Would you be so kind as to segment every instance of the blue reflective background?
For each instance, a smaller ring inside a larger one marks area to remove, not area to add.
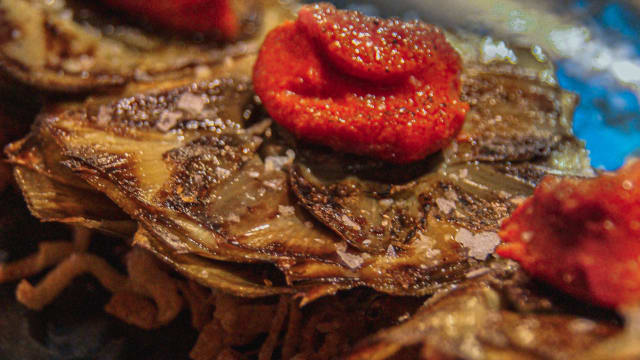
[[[640,148],[640,109],[637,93],[616,83],[609,74],[603,73],[588,74],[572,73],[573,63],[570,59],[557,62],[557,76],[561,86],[580,95],[581,101],[574,118],[574,130],[576,135],[585,141],[589,150],[593,166],[609,169],[616,169],[621,165],[626,157],[637,152]],[[625,2],[614,2],[606,3],[581,0],[574,5],[577,11],[585,11],[593,14],[592,21],[589,26],[601,32],[602,36],[620,44],[627,43],[640,57],[640,14],[632,6]]]

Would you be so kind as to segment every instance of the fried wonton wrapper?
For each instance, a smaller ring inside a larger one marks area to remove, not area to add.
[[[56,1],[30,0],[5,0],[0,3],[0,29],[3,36],[0,42],[0,67],[21,81],[43,89],[68,92],[84,91],[124,84],[132,80],[147,81],[154,79],[175,79],[208,72],[207,67],[234,58],[257,52],[264,36],[273,27],[292,16],[290,5],[283,1],[269,0],[242,0],[234,1],[242,27],[243,39],[232,43],[226,43],[177,35],[169,30],[152,28],[129,23],[126,18],[96,1],[90,2],[76,0]]]
[[[470,117],[458,139],[444,151],[408,167],[399,167],[297,143],[279,127],[271,125],[255,98],[248,80],[250,58],[229,64],[228,70],[216,70],[220,78],[180,86],[175,82],[146,86],[134,85],[120,96],[92,97],[85,102],[52,107],[40,116],[31,136],[52,149],[46,151],[41,169],[25,155],[29,149],[18,144],[9,148],[10,161],[53,178],[53,168],[68,181],[104,194],[142,227],[159,245],[157,253],[179,269],[191,260],[179,265],[174,253],[225,262],[274,264],[284,275],[287,283],[306,296],[304,302],[340,289],[362,286],[397,295],[429,295],[445,284],[464,280],[467,273],[481,267],[499,241],[496,234],[500,220],[508,215],[544,174],[555,173],[587,176],[592,174],[584,148],[571,134],[570,118],[576,99],[540,77],[539,72],[550,69],[534,61],[530,65],[523,54],[521,66],[497,62],[481,63],[482,55],[462,49],[466,69],[463,75],[464,97],[471,105]],[[208,286],[215,286],[193,271],[188,275]],[[460,43],[475,43],[449,35]]]

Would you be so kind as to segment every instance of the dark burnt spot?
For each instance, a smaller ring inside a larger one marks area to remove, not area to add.
[[[515,208],[515,204],[506,200],[498,195],[480,197],[450,182],[440,180],[432,190],[421,194],[419,201],[425,212],[430,214],[440,221],[445,221],[476,232],[483,231],[498,231],[499,229],[501,220],[507,217]],[[455,208],[447,212],[440,209],[437,203],[437,199],[446,199],[455,203]]]
[[[441,265],[432,267],[423,267],[404,264],[385,269],[384,275],[379,280],[381,288],[385,286],[385,278],[395,282],[400,281],[403,285],[403,292],[409,294],[418,292],[424,294],[435,291],[436,289],[444,284],[450,284],[465,279],[466,273],[479,264],[474,260],[465,260],[461,261],[447,262]]]
[[[256,151],[261,142],[260,139],[242,134],[226,134],[218,136],[202,136],[178,148],[172,150],[164,154],[164,160],[171,174],[170,179],[157,194],[157,201],[172,209],[181,211],[206,224],[215,225],[208,213],[207,206],[212,199],[211,193],[219,185],[232,178],[252,153]],[[224,219],[218,219],[217,225],[221,225]]]
[[[137,175],[136,165],[131,159],[130,154],[116,154],[99,151],[92,147],[81,147],[81,148],[66,152],[65,156],[69,159],[62,163],[77,172],[89,172],[99,174],[99,176],[107,178],[111,182],[120,186],[127,192],[132,195],[140,193],[140,186]]]
[[[55,56],[56,60],[61,62],[74,55],[71,44],[73,40],[66,32],[60,31],[56,25],[46,20],[43,25],[45,38],[46,48],[49,53]],[[52,64],[49,59],[47,66],[53,69],[59,69],[60,63]],[[53,58],[51,55],[49,58]]]
[[[87,110],[87,117],[101,128],[108,124],[107,130],[120,134],[127,134],[132,129],[143,129],[153,127],[162,132],[175,131],[203,130],[221,132],[237,131],[243,127],[255,111],[256,107],[251,86],[249,82],[228,78],[224,78],[208,82],[201,82],[163,92],[142,94],[123,98],[111,103],[90,103]],[[175,124],[167,128],[163,127],[162,121],[168,116],[175,120]]]
[[[555,149],[565,136],[571,136],[571,127],[566,118],[572,106],[563,104],[562,99],[564,95],[557,87],[540,83],[536,81],[503,74],[479,74],[473,68],[463,77],[463,99],[471,104],[464,128],[456,145],[447,151],[447,162],[474,161],[522,161],[548,155]]]
[[[315,174],[325,180],[333,180],[342,179],[349,176],[354,176],[364,180],[381,183],[381,186],[388,188],[390,186],[407,184],[432,171],[442,162],[443,154],[438,152],[422,160],[407,164],[397,165],[366,157],[334,151],[328,148],[302,142],[292,144],[296,149],[300,162],[312,169]],[[384,189],[375,189],[382,193]]]

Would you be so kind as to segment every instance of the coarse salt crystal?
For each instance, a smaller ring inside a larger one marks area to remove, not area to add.
[[[387,208],[393,205],[393,199],[380,199],[378,202],[381,207]]]
[[[295,157],[295,152],[289,148],[285,153],[285,156],[267,156],[265,159],[265,169],[267,172],[276,171],[282,170],[283,166],[292,164]]]
[[[225,178],[231,174],[231,171],[227,169],[225,169],[221,167],[216,167],[215,172],[216,176],[219,178]]]
[[[97,124],[100,126],[106,126],[110,121],[112,117],[113,110],[111,107],[103,105],[99,108],[97,116]]]
[[[467,278],[475,278],[486,274],[489,273],[490,269],[485,267],[481,268],[475,269],[466,273],[465,276]]]
[[[448,214],[452,212],[456,207],[456,205],[454,201],[442,198],[437,198],[435,201],[438,207],[444,214]]]
[[[597,325],[594,321],[586,319],[575,319],[569,323],[569,327],[572,332],[577,333],[585,333],[590,331],[594,329]]]
[[[343,242],[336,244],[336,253],[340,258],[349,268],[353,269],[358,267],[363,264],[363,258],[357,255],[348,253],[347,250],[347,244]]]
[[[202,96],[200,96],[190,93],[185,93],[178,99],[177,106],[180,109],[189,112],[193,114],[197,114],[203,111],[205,105],[205,101]]]
[[[390,244],[387,249],[386,251],[386,255],[387,257],[396,258],[397,256],[397,254],[394,247]]]
[[[343,214],[341,218],[344,223],[344,224],[353,229],[356,231],[360,231],[361,229],[360,225],[353,221],[350,217],[345,214]]]
[[[436,244],[434,239],[426,235],[421,232],[417,232],[417,237],[412,246],[417,251],[424,254],[428,258],[433,258],[438,256],[441,252],[440,250],[435,248]]]
[[[166,111],[161,114],[160,119],[156,122],[156,126],[161,132],[166,132],[173,128],[182,117],[182,113]]]
[[[500,239],[497,233],[491,232],[485,232],[474,235],[467,229],[462,228],[456,233],[455,240],[469,250],[469,256],[479,260],[485,260],[489,254],[493,253],[496,246],[500,243]]]
[[[290,216],[295,214],[295,209],[293,206],[279,205],[278,207],[278,211],[281,215],[286,216]]]
[[[454,201],[454,202],[459,200],[458,196],[456,192],[452,190],[447,190],[445,193],[445,198],[449,200]]]
[[[263,184],[264,186],[273,190],[279,190],[285,181],[279,179],[275,179],[273,180],[268,180],[263,182]]]

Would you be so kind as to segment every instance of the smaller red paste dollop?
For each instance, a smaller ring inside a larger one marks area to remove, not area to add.
[[[613,173],[604,173],[597,178],[589,179],[563,178],[550,176],[545,178],[536,189],[533,196],[525,201],[502,225],[501,237],[505,243],[498,247],[497,253],[501,256],[517,260],[528,273],[557,287],[572,295],[605,307],[615,307],[640,301],[640,161],[635,161]]]
[[[187,32],[198,32],[230,40],[238,36],[240,29],[240,24],[229,0],[102,0],[113,7],[137,16],[143,16],[152,22],[175,30]]]
[[[389,79],[401,79],[430,67],[437,67],[442,71],[458,71],[458,55],[448,50],[452,49],[440,31],[432,25],[417,21],[405,22],[398,19],[383,19],[365,16],[355,11],[338,11],[332,6],[325,3],[301,8],[297,23],[317,42],[334,64],[343,71],[353,76],[366,80],[382,81]],[[439,49],[443,50],[440,54]]]
[[[329,146],[335,150],[371,156],[395,163],[406,163],[421,159],[447,145],[461,128],[468,106],[459,99],[460,86],[459,75],[461,67],[459,56],[447,42],[441,31],[434,27],[420,22],[404,22],[394,19],[387,20],[365,16],[357,12],[337,10],[330,4],[317,4],[303,7],[296,22],[287,22],[269,33],[262,46],[254,70],[254,87],[273,119],[301,139]]]

